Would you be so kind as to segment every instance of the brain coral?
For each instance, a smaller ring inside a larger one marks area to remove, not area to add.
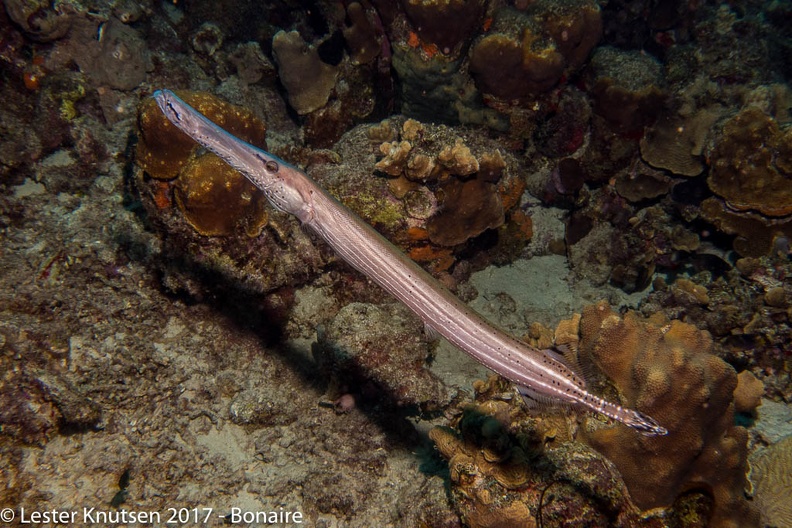
[[[713,348],[711,336],[691,325],[675,321],[669,324],[658,324],[629,311],[623,318],[602,303],[584,308],[579,327],[579,351],[582,362],[591,362],[609,377],[623,396],[626,404],[656,418],[670,432],[664,437],[644,437],[623,426],[590,430],[585,433],[588,443],[607,456],[619,469],[636,504],[644,510],[670,505],[685,492],[698,492],[713,499],[709,526],[736,527],[757,526],[758,516],[745,498],[747,459],[747,431],[734,424],[734,392],[737,385],[737,376],[733,368],[712,353]]]
[[[754,483],[754,497],[758,504],[762,516],[762,520],[765,526],[792,526],[792,502],[790,498],[792,491],[792,436],[788,436],[776,443],[758,452],[750,458],[752,469],[751,478]]]

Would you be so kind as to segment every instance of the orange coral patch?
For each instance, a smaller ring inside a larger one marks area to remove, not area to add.
[[[153,201],[158,209],[165,209],[171,207],[172,203],[170,191],[171,186],[168,182],[162,181],[153,181],[153,186],[154,190]]]
[[[511,178],[507,179],[502,179],[498,186],[498,191],[503,205],[503,209],[507,211],[519,203],[519,201],[525,189],[526,185],[522,178]]]
[[[410,240],[415,241],[423,241],[429,239],[429,234],[427,230],[423,228],[417,227],[410,227],[407,231],[407,236]]]
[[[516,226],[519,237],[526,241],[530,240],[533,234],[532,227],[532,219],[520,209],[517,209],[511,213],[511,219]]]
[[[421,46],[424,53],[430,58],[434,57],[438,52],[439,54],[439,49],[437,45],[432,43],[422,43]]]

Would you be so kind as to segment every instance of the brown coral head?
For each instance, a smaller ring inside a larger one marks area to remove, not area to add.
[[[256,237],[268,220],[268,212],[265,196],[239,173],[215,155],[208,153],[190,161],[180,175],[175,188],[175,196],[177,204],[188,223],[199,233],[205,236],[224,236],[231,235],[242,229],[251,237]]]
[[[138,129],[140,136],[136,151],[136,163],[153,178],[166,180],[175,178],[186,164],[198,146],[194,140],[176,128],[159,109],[153,98],[149,97],[142,101],[138,109]],[[176,94],[211,120],[232,134],[258,147],[266,149],[266,125],[250,111],[242,107],[230,104],[210,93],[178,90]]]
[[[402,5],[413,27],[423,41],[435,45],[445,53],[450,53],[453,49],[466,43],[478,27],[488,4],[488,0],[401,0]]]
[[[740,211],[753,210],[770,217],[782,217],[792,215],[792,130],[782,132],[777,122],[757,108],[750,106],[725,123],[722,137],[711,156],[711,168],[708,183],[713,192],[724,198],[732,209]]]
[[[495,185],[476,179],[463,182],[453,180],[443,187],[443,198],[441,210],[427,221],[427,228],[431,241],[436,244],[444,246],[454,246],[480,234],[486,230],[502,226],[505,220],[504,210]]]

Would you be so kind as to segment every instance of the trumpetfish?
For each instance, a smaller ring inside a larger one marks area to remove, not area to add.
[[[295,166],[228,133],[170,91],[162,89],[155,92],[153,96],[164,115],[179,129],[241,173],[256,187],[261,190],[276,209],[295,216],[307,229],[323,240],[345,261],[407,306],[431,329],[490,369],[514,383],[522,395],[535,399],[583,407],[622,423],[647,436],[664,435],[668,431],[652,418],[638,411],[620,406],[587,391],[585,381],[554,352],[533,347],[509,335],[488,321],[462,302],[427,272]]]

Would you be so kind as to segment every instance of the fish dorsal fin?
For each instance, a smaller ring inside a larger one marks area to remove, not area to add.
[[[546,351],[556,356],[560,356],[562,362],[588,385],[594,377],[593,366],[587,363],[585,365],[580,359],[579,351],[577,343],[570,343],[555,345],[554,350]]]
[[[438,342],[442,337],[440,333],[433,327],[427,323],[425,323],[424,328],[424,332],[427,340],[430,344],[434,344]]]

